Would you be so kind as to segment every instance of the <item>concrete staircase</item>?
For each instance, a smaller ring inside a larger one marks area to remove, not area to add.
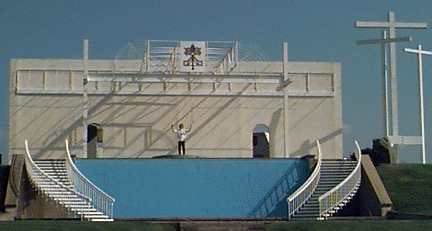
[[[315,190],[311,196],[301,208],[292,216],[292,220],[308,220],[313,219],[315,220],[320,217],[319,212],[319,197],[327,192],[344,180],[354,169],[356,167],[357,161],[345,160],[322,160],[319,182]]]
[[[51,178],[48,178],[42,174],[36,172],[32,177],[35,179],[35,186],[41,191],[45,192],[49,198],[55,201],[74,215],[84,220],[93,221],[114,221],[109,216],[99,211],[92,205],[91,201],[84,197],[76,191],[70,179],[69,179],[66,167],[65,160],[58,159],[60,160],[35,160],[34,163],[46,174]],[[52,179],[56,180],[71,190],[65,188],[52,181]]]

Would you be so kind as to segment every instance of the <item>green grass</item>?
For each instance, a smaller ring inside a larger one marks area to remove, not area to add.
[[[266,226],[266,230],[271,231],[293,230],[304,231],[313,231],[317,230],[322,231],[371,231],[375,230],[384,231],[427,231],[432,230],[432,220],[419,220],[415,221],[411,220],[402,221],[390,220],[359,220],[355,221],[336,221],[322,222],[318,221],[312,222],[287,223],[275,224]]]
[[[406,164],[391,164],[387,165],[380,165],[377,169],[390,196],[396,210],[400,212],[415,213],[432,214],[432,165]]]
[[[355,220],[353,221],[322,221],[300,222],[286,222],[264,225],[265,230],[270,231],[295,230],[306,231],[312,231],[316,230],[323,231],[368,231],[372,230],[387,231],[427,231],[432,230],[432,220],[407,220],[403,221],[399,220]],[[72,231],[72,230],[87,231],[172,231],[176,230],[174,225],[170,225],[150,224],[146,222],[134,221],[118,221],[110,223],[106,223],[70,221],[55,221],[28,220],[24,221],[14,221],[0,222],[0,230],[15,231]],[[206,224],[198,229],[196,227],[181,229],[185,231],[205,230]],[[217,226],[211,225],[212,230],[222,230],[225,224],[222,223],[222,226],[218,229]],[[237,229],[246,230],[245,227],[237,226],[231,228]],[[260,228],[255,230],[262,230]]]
[[[14,221],[0,222],[0,231],[11,231],[73,231],[77,230],[82,231],[174,231],[176,230],[174,226],[170,225],[150,224],[145,222],[133,221],[120,221],[104,223],[92,222],[68,221],[30,220],[24,220],[20,221]]]

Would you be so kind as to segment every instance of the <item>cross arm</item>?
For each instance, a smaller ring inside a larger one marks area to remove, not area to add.
[[[412,41],[412,37],[408,36],[410,37],[403,37],[388,39],[375,39],[359,40],[355,43],[358,45],[363,45],[376,44],[380,44],[396,42],[410,42]]]
[[[392,26],[389,22],[369,21],[356,21],[355,23],[355,27],[360,28],[388,28]],[[395,22],[394,25],[395,28],[408,29],[423,29],[427,28],[428,24],[426,23],[422,23],[402,22]]]
[[[395,25],[396,28],[407,29],[425,29],[429,26],[428,25],[427,23],[417,23],[401,22],[396,22]]]
[[[355,23],[355,27],[360,28],[387,28],[389,27],[389,23],[387,22],[369,21],[356,21]]]
[[[432,52],[428,51],[415,49],[405,48],[404,51],[408,53],[422,54],[427,55],[432,55]]]

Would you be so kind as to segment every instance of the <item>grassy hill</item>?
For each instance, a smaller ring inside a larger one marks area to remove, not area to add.
[[[385,186],[389,193],[394,205],[396,211],[408,213],[413,213],[432,214],[432,164],[425,165],[415,164],[399,164],[397,165],[391,164],[379,166],[377,169],[382,179]]]
[[[259,224],[229,224],[210,225],[202,224],[197,226],[185,224],[180,226],[173,224],[150,224],[146,222],[134,221],[118,221],[110,223],[106,223],[70,221],[58,221],[29,220],[25,221],[18,221],[0,222],[0,230],[17,231],[67,231],[71,230],[90,231],[110,231],[175,231],[179,230],[188,231],[212,230],[217,231],[222,230],[226,231],[249,230],[275,231],[290,230],[313,231],[317,230],[324,231],[360,231],[369,230],[392,231],[411,231],[415,230],[421,231],[432,230],[432,220],[407,220],[403,221],[391,220],[363,220],[341,221],[329,221],[291,222],[256,222]]]

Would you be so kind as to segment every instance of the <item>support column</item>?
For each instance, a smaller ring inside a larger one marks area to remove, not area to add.
[[[284,156],[286,159],[289,155],[289,136],[288,109],[288,93],[285,87],[283,90],[284,94],[283,103],[283,115],[284,123],[283,121],[284,131]],[[288,46],[287,42],[283,42],[283,81],[286,82],[288,81]]]
[[[397,64],[396,57],[396,44],[394,43],[390,43],[389,46],[390,46],[389,51],[390,59],[389,57],[390,63],[390,74],[391,82],[390,80],[391,102],[391,115],[392,128],[391,133],[394,137],[399,135],[398,122],[398,96],[397,83],[396,62]],[[389,38],[396,38],[396,28],[390,25],[389,30]],[[390,24],[395,22],[395,17],[393,12],[389,12],[389,20]]]

